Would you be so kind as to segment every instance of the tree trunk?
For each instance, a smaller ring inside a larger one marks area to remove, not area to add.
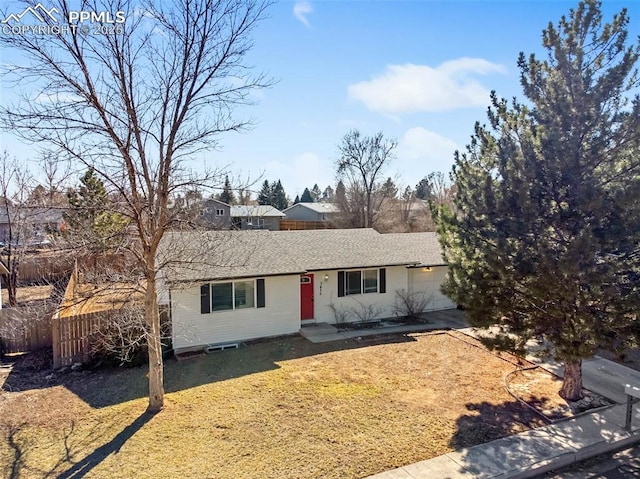
[[[8,302],[9,306],[14,307],[17,305],[17,271],[14,269],[10,269],[9,276],[8,274],[7,280]]]
[[[564,365],[564,373],[563,384],[559,393],[562,398],[568,401],[576,401],[583,398],[582,389],[582,377],[581,360],[576,361],[567,361]]]
[[[153,275],[153,277],[147,277],[147,284],[145,294],[145,319],[147,330],[146,334],[147,336],[149,367],[148,380],[149,378],[149,401],[147,412],[152,413],[160,412],[164,405],[163,367],[160,322],[157,302],[155,272],[151,267],[147,276]]]

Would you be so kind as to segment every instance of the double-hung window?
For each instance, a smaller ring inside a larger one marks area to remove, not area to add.
[[[211,311],[220,311],[233,309],[233,282],[226,282],[224,283],[216,283],[211,285]]]
[[[207,284],[201,285],[201,315],[212,312],[265,307],[265,279],[232,281]]]
[[[346,286],[345,291],[346,295],[362,294],[362,271],[346,271]]]
[[[370,270],[363,270],[363,293],[374,293],[378,292],[378,269],[372,269]]]
[[[366,294],[369,293],[386,293],[386,271],[384,267],[379,269],[370,269],[343,271],[338,271],[338,296]]]
[[[253,308],[255,304],[254,297],[255,289],[254,285],[254,281],[239,281],[234,283],[234,309]]]

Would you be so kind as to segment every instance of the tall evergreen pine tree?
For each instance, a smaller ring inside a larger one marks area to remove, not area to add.
[[[274,185],[273,183],[272,200],[271,205],[277,209],[281,211],[288,207],[288,202],[285,191],[279,179]]]
[[[68,227],[68,231],[73,234],[77,242],[92,250],[104,250],[114,246],[120,242],[126,226],[128,222],[127,218],[114,210],[103,182],[96,174],[93,168],[89,167],[80,180],[80,185],[77,189],[70,189],[67,193],[70,208],[64,215],[65,221]]]
[[[305,188],[301,197],[300,198],[300,202],[303,203],[313,203],[314,201],[313,196],[308,188]]]
[[[543,43],[549,54],[545,60],[521,54],[518,61],[526,104],[501,100],[493,93],[488,126],[478,124],[466,153],[456,154],[453,178],[456,186],[455,213],[441,206],[436,213],[438,230],[449,268],[443,290],[464,308],[471,325],[488,327],[497,323],[506,328],[486,343],[499,348],[523,352],[526,341],[535,337],[544,338],[555,358],[564,363],[564,381],[559,395],[570,401],[582,397],[581,360],[592,357],[597,349],[638,345],[640,293],[640,141],[640,105],[637,97],[630,99],[638,83],[634,76],[640,45],[627,45],[627,15],[624,9],[610,24],[602,25],[601,2],[587,0],[560,20],[556,28],[551,24],[543,31]]]
[[[230,205],[232,205],[236,203],[235,195],[231,187],[230,181],[228,176],[225,176],[225,180],[223,190],[219,196],[219,200]]]
[[[259,205],[270,205],[272,200],[272,187],[267,179],[265,180],[260,191],[258,195],[257,201]]]

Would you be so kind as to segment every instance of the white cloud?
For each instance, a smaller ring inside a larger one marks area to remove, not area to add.
[[[461,150],[463,149],[452,140],[439,134],[421,127],[415,127],[406,131],[400,140],[398,145],[397,152],[398,164],[407,180],[412,181],[409,177],[418,174],[421,178],[429,173],[433,171],[440,171],[444,173],[449,171],[453,162],[453,155],[456,150]]]
[[[296,18],[308,28],[310,28],[309,22],[307,18],[308,15],[313,12],[313,8],[309,1],[305,0],[299,0],[295,2],[293,9],[293,13]]]
[[[484,75],[492,73],[505,73],[505,67],[483,59],[465,57],[445,62],[435,68],[425,65],[406,64],[402,65],[388,65],[384,73],[373,77],[370,81],[359,82],[348,86],[349,98],[363,102],[370,110],[386,113],[402,113],[420,111],[442,111],[465,107],[486,106],[489,101],[489,90],[472,77],[476,75]]]

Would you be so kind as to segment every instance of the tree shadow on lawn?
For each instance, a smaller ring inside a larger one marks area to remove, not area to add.
[[[18,479],[22,477],[38,477],[47,478],[52,477],[69,479],[83,477],[90,472],[110,455],[118,452],[129,439],[152,419],[155,414],[144,412],[110,440],[96,448],[89,454],[79,461],[74,463],[72,457],[76,455],[78,450],[84,450],[93,442],[102,443],[103,430],[96,426],[80,433],[76,430],[75,421],[71,421],[67,427],[63,426],[61,430],[63,434],[62,443],[64,450],[54,465],[47,469],[43,469],[27,459],[31,452],[32,448],[36,447],[36,441],[28,435],[22,435],[22,429],[28,426],[27,421],[17,422],[11,418],[0,418],[1,439],[9,451],[7,464],[0,465],[0,474],[10,479]],[[61,468],[67,466],[67,470],[60,472]]]
[[[451,447],[458,450],[463,448],[460,457],[456,457],[456,461],[462,464],[461,472],[470,472],[476,474],[499,473],[519,465],[539,444],[533,444],[529,438],[521,439],[515,436],[521,432],[550,424],[540,416],[516,400],[497,404],[493,404],[486,402],[466,404],[466,408],[472,413],[461,416],[457,419],[457,430],[450,442]],[[538,410],[548,401],[544,397],[531,399],[526,402]],[[472,447],[497,440],[502,439],[480,448]]]
[[[10,464],[6,464],[2,470],[9,479],[16,479],[20,477],[21,472],[23,465],[25,447],[17,438],[18,433],[24,425],[24,423],[16,424],[12,423],[2,424],[3,438],[12,454],[11,462]]]
[[[483,443],[547,424],[541,417],[516,400],[505,402],[498,405],[486,402],[476,403],[469,403],[465,405],[471,414],[461,416],[457,420],[457,431],[452,438],[450,446],[457,449],[468,447]],[[536,398],[528,403],[534,408],[545,403],[546,398]]]
[[[172,358],[165,360],[164,377],[165,391],[169,393],[261,372],[278,369],[278,362],[307,357],[332,352],[366,347],[375,345],[416,341],[406,333],[405,334],[381,335],[316,344],[300,337],[292,337],[252,342],[245,347],[213,353],[180,361]],[[10,373],[5,382],[4,389],[10,391],[45,388],[60,385],[66,387],[93,408],[105,407],[140,398],[147,397],[148,391],[147,366],[140,367],[87,370],[50,375],[51,371],[37,373],[30,371],[15,370]],[[25,379],[24,374],[32,375]]]
[[[138,431],[154,417],[155,413],[144,412],[130,424],[127,426],[112,439],[108,442],[95,449],[94,451],[65,471],[56,476],[59,479],[66,479],[79,478],[83,477],[110,455],[119,452],[123,445]]]

